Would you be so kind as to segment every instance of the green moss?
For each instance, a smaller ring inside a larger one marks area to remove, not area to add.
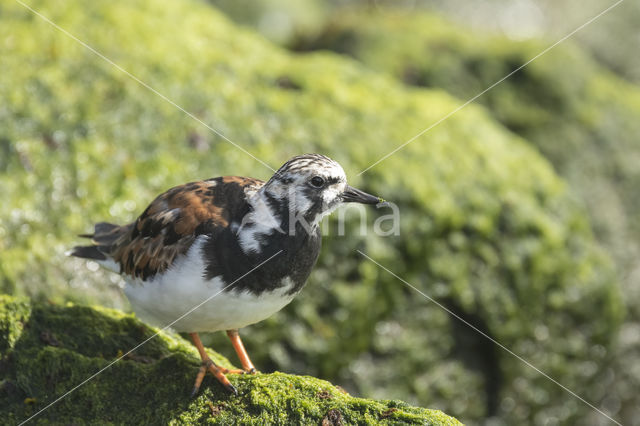
[[[489,112],[507,128],[523,137],[549,160],[560,175],[566,178],[575,197],[585,208],[597,238],[615,261],[622,284],[628,314],[624,328],[630,330],[640,327],[640,282],[637,277],[640,263],[640,198],[637,194],[640,183],[639,161],[640,157],[640,88],[619,78],[568,40],[548,51],[478,98],[475,103],[484,105]],[[554,40],[513,40],[501,34],[492,34],[457,25],[425,11],[407,11],[391,8],[338,8],[320,33],[312,29],[307,37],[294,43],[295,48],[305,50],[328,49],[350,55],[372,69],[383,72],[411,86],[443,89],[457,96],[461,105],[535,57],[553,44]],[[621,423],[640,417],[640,396],[627,390],[640,386],[640,371],[629,372],[628,366],[640,357],[637,339],[632,332],[621,333],[619,344],[601,363],[610,367],[597,382],[611,383],[591,394],[594,400],[606,400],[617,409]],[[568,306],[561,289],[542,293],[554,307]],[[489,249],[482,253],[493,257]],[[444,261],[453,263],[453,256]],[[517,255],[512,261],[520,262]]]
[[[570,388],[584,391],[584,397],[597,403],[604,398],[598,385],[623,313],[618,284],[610,262],[593,241],[585,214],[574,204],[563,180],[538,152],[491,117],[487,109],[470,105],[358,178],[356,174],[457,107],[460,101],[442,91],[407,87],[356,62],[331,53],[294,55],[235,25],[208,6],[193,0],[73,1],[32,0],[33,7],[273,167],[301,152],[322,152],[343,163],[352,184],[398,204],[401,212],[400,236],[359,235],[358,215],[349,211],[345,238],[331,221],[320,261],[304,291],[288,308],[243,332],[249,352],[259,369],[312,375],[330,380],[366,397],[402,399],[417,405],[437,407],[470,422],[496,415],[515,425],[537,415],[550,415],[571,422],[587,410],[559,387],[463,326],[454,318],[355,252],[359,248]],[[267,179],[272,172],[20,6],[11,2],[0,5],[0,99],[0,181],[4,207],[0,211],[0,282],[5,291],[44,300],[100,303],[127,309],[118,281],[91,262],[65,258],[64,253],[96,221],[126,222],[134,219],[160,191],[187,181],[232,173]],[[124,362],[122,368],[156,368],[163,363],[194,366],[194,356],[172,355],[148,366]],[[165,404],[188,387],[192,372],[182,378],[169,375],[181,392],[160,391]],[[132,345],[101,344],[105,360]],[[111,324],[95,324],[105,341],[120,334]],[[208,338],[217,350],[229,350],[223,335]],[[366,228],[373,229],[373,218],[388,212],[370,209]],[[132,381],[129,395],[138,387],[153,395],[142,381]],[[104,364],[91,357],[86,374]],[[86,393],[86,409],[102,404]],[[164,356],[164,346],[154,346],[153,356]],[[136,411],[120,396],[125,411]],[[98,379],[87,390],[100,391]]]
[[[5,423],[17,423],[29,417],[103,368],[107,369],[36,417],[35,423],[78,424],[92,423],[129,424],[195,424],[264,424],[319,423],[331,410],[347,424],[381,423],[390,424],[399,422],[434,425],[456,425],[461,423],[439,411],[412,407],[401,401],[375,401],[349,396],[328,382],[314,378],[276,373],[229,377],[239,390],[239,396],[231,397],[211,376],[205,379],[201,394],[194,399],[188,397],[200,361],[194,347],[177,335],[151,328],[133,317],[114,310],[79,306],[33,305],[4,296],[0,300],[0,309],[3,314],[0,341],[12,341],[12,349],[2,352],[0,407]],[[148,339],[146,343],[120,361],[114,362],[121,354]],[[213,359],[221,365],[232,367],[228,360],[210,351]],[[24,330],[17,338],[14,330],[19,328]]]
[[[568,181],[588,212],[596,234],[612,254],[624,276],[631,276],[639,265],[637,253],[640,249],[640,198],[635,195],[640,182],[636,159],[640,154],[637,136],[640,132],[640,88],[619,78],[569,41],[553,48],[532,62],[528,62],[551,45],[553,41],[536,39],[517,41],[500,34],[482,32],[457,25],[431,13],[390,8],[337,8],[322,32],[310,31],[309,37],[292,41],[293,47],[301,50],[328,49],[353,56],[371,68],[384,72],[412,86],[444,89],[465,101],[474,97],[522,65],[526,66],[479,97],[476,102],[487,107],[493,116],[513,132],[525,138],[541,152]],[[636,296],[640,290],[630,277],[625,289]],[[640,314],[640,305],[630,303],[636,317]]]
[[[0,294],[0,356],[4,356],[9,350],[13,348],[16,342],[20,337],[24,328],[24,323],[29,317],[31,312],[29,303],[25,300],[15,299],[9,296]]]

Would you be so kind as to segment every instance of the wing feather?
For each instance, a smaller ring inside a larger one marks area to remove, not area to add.
[[[185,184],[171,189],[157,197],[133,223],[117,228],[100,224],[100,230],[96,225],[96,232],[91,237],[100,252],[120,265],[120,273],[145,280],[168,269],[179,256],[186,253],[199,235],[210,232],[212,228],[227,228],[238,208],[237,204],[246,204],[245,198],[238,199],[245,191],[258,189],[264,182],[251,178],[226,177]]]

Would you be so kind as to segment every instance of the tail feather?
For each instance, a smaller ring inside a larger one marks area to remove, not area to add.
[[[123,227],[113,224],[105,222],[101,222],[94,225],[94,234],[79,234],[78,236],[83,238],[98,239],[102,240],[106,239],[110,240],[114,240],[121,235],[121,231]]]
[[[98,248],[98,246],[75,246],[67,253],[71,256],[97,260],[107,260],[107,258]]]
[[[84,258],[98,260],[108,260],[108,255],[117,239],[129,230],[129,226],[121,226],[105,222],[95,224],[93,234],[81,234],[78,236],[91,239],[94,245],[86,246],[74,246],[68,253],[68,255]]]
[[[114,224],[106,222],[100,222],[94,225],[94,234],[96,235],[101,234],[105,234],[113,232],[114,230],[122,228],[121,226]]]

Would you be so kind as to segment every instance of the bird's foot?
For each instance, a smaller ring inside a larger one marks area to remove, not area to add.
[[[238,356],[244,371],[247,374],[256,374],[257,372],[250,359],[247,353],[241,340],[237,329],[230,329],[232,330],[227,330],[227,334],[231,341]]]
[[[245,374],[245,370],[235,369],[229,369],[217,365],[210,359],[205,359],[202,363],[199,369],[191,395],[193,397],[198,393],[200,386],[207,371],[211,372],[218,381],[224,386],[226,390],[237,396],[239,391],[235,388],[224,374]]]

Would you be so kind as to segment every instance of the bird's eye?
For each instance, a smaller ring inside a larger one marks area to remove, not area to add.
[[[324,178],[323,178],[319,176],[314,176],[310,181],[311,185],[317,188],[320,188],[324,186],[325,182]]]

